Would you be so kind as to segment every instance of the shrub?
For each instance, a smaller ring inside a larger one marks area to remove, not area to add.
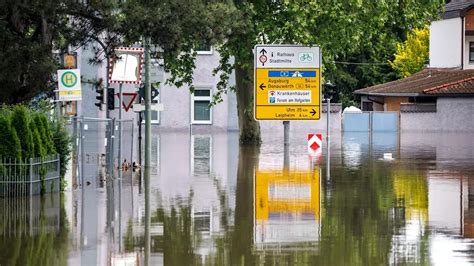
[[[31,131],[29,127],[28,115],[28,111],[26,107],[21,105],[19,105],[14,107],[11,117],[11,126],[15,129],[17,134],[20,141],[21,149],[21,154],[23,158],[29,158],[33,157],[35,153],[34,150],[33,137]]]
[[[43,143],[41,135],[39,132],[39,126],[32,121],[31,121],[29,125],[30,131],[31,129],[32,134],[34,149],[34,153],[32,157],[37,157],[44,158],[47,154],[44,143]]]
[[[64,121],[58,121],[53,124],[53,137],[55,148],[58,153],[60,157],[60,172],[62,183],[67,169],[67,165],[71,157],[71,139],[67,130],[64,125]]]
[[[56,152],[52,138],[52,137],[49,126],[48,127],[47,119],[45,115],[41,113],[38,113],[34,115],[34,119],[33,120],[38,130],[39,135],[40,135],[43,146],[47,155],[56,154]]]
[[[17,135],[15,129],[11,127],[8,117],[0,116],[0,140],[5,140],[0,142],[0,158],[10,158],[21,159],[21,145]]]

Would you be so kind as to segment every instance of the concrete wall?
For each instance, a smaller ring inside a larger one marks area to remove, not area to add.
[[[453,18],[450,19],[435,21],[430,25],[430,45],[429,49],[430,65],[432,67],[457,67],[461,66],[462,32],[462,18]]]
[[[438,98],[437,103],[437,113],[401,113],[400,124],[401,131],[409,132],[410,131],[453,131],[460,132],[474,131],[474,106],[474,98]]]

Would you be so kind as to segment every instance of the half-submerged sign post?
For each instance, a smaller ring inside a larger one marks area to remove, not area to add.
[[[256,45],[255,50],[255,120],[320,120],[320,115],[321,96],[320,47],[315,47],[285,45]]]
[[[321,98],[321,55],[319,47],[314,47],[294,45],[256,45],[254,53],[254,96],[255,101],[254,110],[255,120],[279,120],[283,121],[284,127],[284,152],[285,150],[284,163],[286,169],[289,163],[289,120],[320,120]]]
[[[138,85],[142,83],[142,67],[144,59],[144,48],[124,47],[114,49],[118,58],[110,59],[109,78],[110,83],[119,83],[119,92],[118,96],[120,100],[119,109],[119,159],[119,179],[123,178],[122,177],[121,163],[122,157],[121,149],[122,145],[122,105],[127,112],[134,100],[132,100],[128,105],[124,101],[124,95],[122,91],[122,84],[134,84]],[[136,92],[133,97],[136,98]]]

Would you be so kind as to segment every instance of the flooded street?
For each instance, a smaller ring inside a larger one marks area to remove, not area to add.
[[[117,179],[104,185],[90,186],[60,194],[49,194],[42,198],[20,198],[0,199],[0,265],[143,265],[147,259],[151,265],[329,265],[444,264],[468,265],[474,263],[474,134],[446,134],[344,133],[331,136],[329,158],[326,139],[319,154],[308,155],[306,132],[291,132],[289,166],[284,167],[283,136],[265,134],[261,148],[238,146],[238,133],[191,134],[187,133],[156,133],[152,141],[152,177],[150,181],[150,229],[145,229],[145,189],[139,175],[128,170],[121,181]],[[150,252],[145,252],[146,232],[150,234]]]

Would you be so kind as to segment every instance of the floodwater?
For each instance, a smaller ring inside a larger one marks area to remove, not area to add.
[[[324,139],[323,150],[308,155],[305,132],[292,132],[287,166],[284,161],[282,136],[271,134],[263,136],[264,142],[261,147],[239,147],[237,133],[221,134],[164,133],[155,135],[152,142],[153,169],[149,189],[149,197],[145,197],[145,185],[135,173],[125,172],[122,179],[105,184],[101,182],[76,190],[34,198],[0,199],[0,265],[143,265],[147,262],[151,265],[368,265],[403,264],[473,265],[474,258],[474,134],[430,134],[348,133],[331,136],[329,152]]]

